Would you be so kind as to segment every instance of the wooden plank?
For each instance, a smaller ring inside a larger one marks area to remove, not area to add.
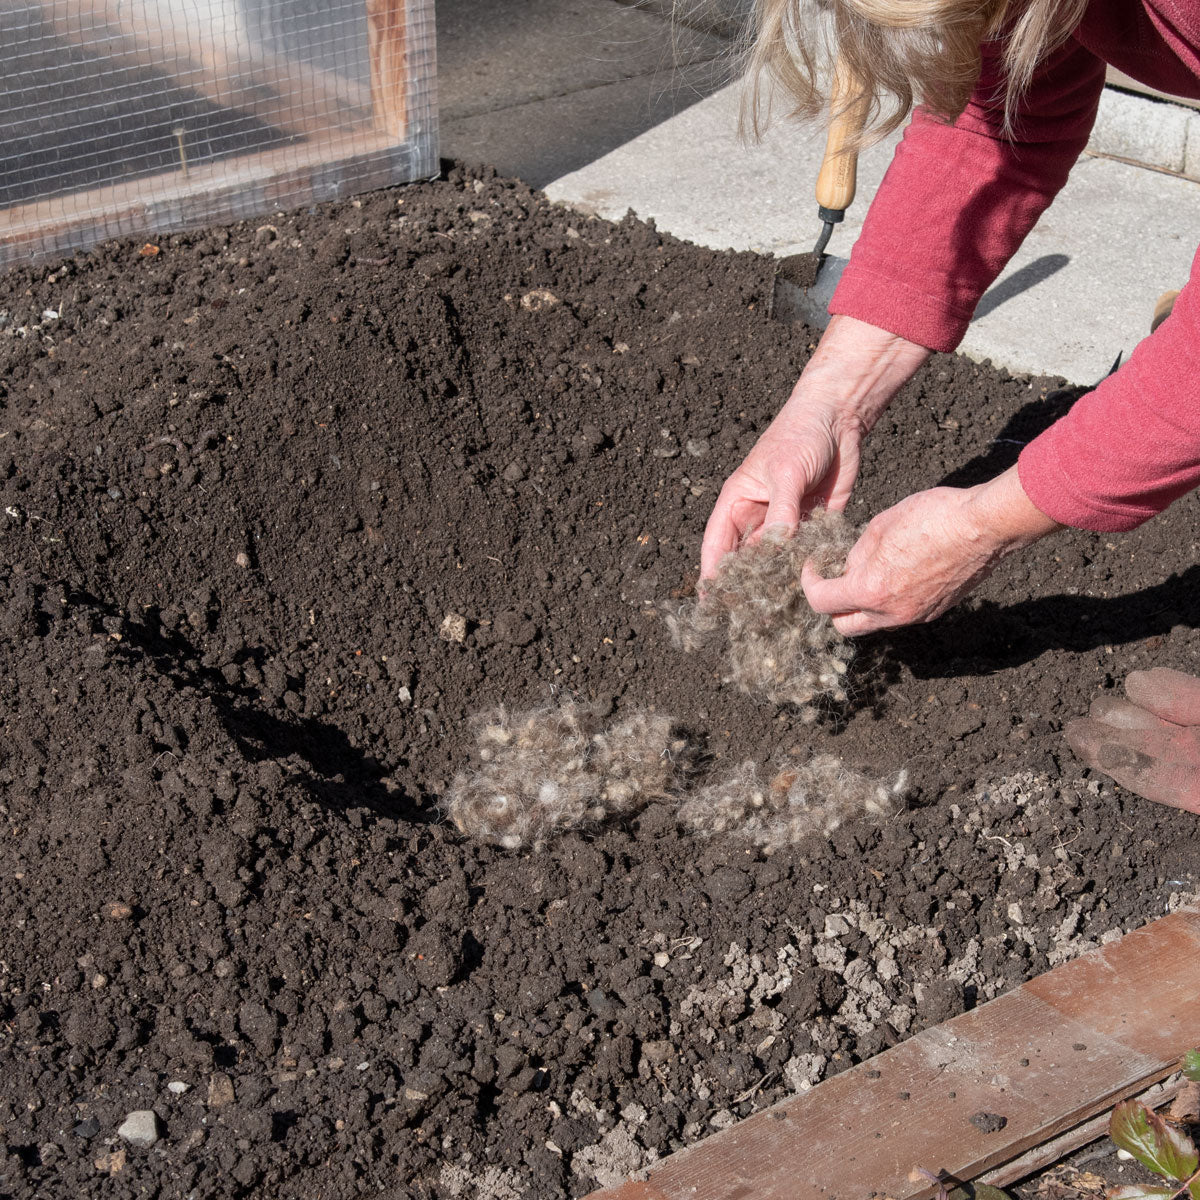
[[[123,0],[39,0],[45,19],[59,38],[89,51],[115,66],[151,68],[170,76],[178,85],[197,92],[217,106],[244,112],[267,124],[293,134],[313,137],[371,127],[371,96],[365,88],[336,74],[282,57],[252,44],[241,30],[223,27],[219,11],[212,20],[186,25],[161,16],[162,10]]]
[[[873,1059],[669,1157],[650,1170],[646,1181],[594,1193],[591,1200],[868,1200],[928,1200],[935,1188],[908,1178],[915,1167],[970,1180],[1081,1123],[1172,1072],[1180,1055],[1200,1042],[1200,908],[1173,914],[1043,975],[974,1010],[917,1035]],[[1004,1125],[990,1132],[981,1114],[994,1114]]]
[[[1073,1152],[1107,1135],[1112,1110],[1106,1110],[1061,1135],[1029,1150],[1018,1157],[984,1174],[981,1178],[982,1182],[1001,1187],[1017,1182],[1060,1161]],[[1182,1076],[1176,1074],[1169,1079],[1154,1085],[1133,1097],[1156,1109],[1169,1104],[1180,1090]]]
[[[371,190],[397,182],[396,156],[410,155],[414,169],[410,177],[432,170],[421,159],[427,148],[395,144],[390,135],[367,134],[316,145],[302,144],[193,168],[186,179],[178,171],[0,211],[0,265],[49,257],[117,236],[164,233],[207,224],[246,219],[264,212],[328,200],[351,191]]]
[[[407,14],[405,0],[366,0],[371,91],[376,130],[401,138],[405,136],[408,120]]]

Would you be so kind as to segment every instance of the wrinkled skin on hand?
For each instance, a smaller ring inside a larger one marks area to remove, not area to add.
[[[971,517],[972,491],[937,487],[908,497],[872,519],[847,557],[843,575],[824,580],[809,563],[802,572],[802,584],[814,612],[834,615],[833,625],[845,637],[937,618],[987,577],[1002,556],[1004,545],[978,528]]]
[[[1112,695],[1100,696],[1091,706],[1088,717],[1070,722],[1064,731],[1069,745],[1088,767],[1106,774],[1130,791],[1152,801],[1200,814],[1200,679],[1170,668],[1131,672],[1125,683],[1127,701]]]
[[[859,467],[860,430],[842,419],[833,405],[798,406],[795,394],[723,487],[707,526],[702,551],[701,578],[712,578],[723,556],[770,527],[793,529],[817,505],[841,512],[845,507]]]

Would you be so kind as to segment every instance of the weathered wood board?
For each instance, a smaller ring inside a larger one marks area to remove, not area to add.
[[[969,1181],[1076,1126],[1173,1071],[1183,1051],[1200,1044],[1200,909],[1187,909],[1162,918],[1120,940],[1055,969],[974,1010],[920,1034],[868,1061],[665,1159],[650,1170],[647,1180],[592,1194],[592,1200],[891,1200],[926,1200],[934,1185],[909,1178],[915,1167]]]

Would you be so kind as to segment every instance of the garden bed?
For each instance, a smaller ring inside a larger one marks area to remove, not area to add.
[[[700,536],[718,489],[792,386],[816,335],[772,319],[772,262],[693,248],[630,219],[616,226],[550,207],[520,184],[455,171],[448,180],[224,230],[119,246],[0,279],[0,579],[3,831],[0,853],[0,1192],[7,1195],[429,1197],[547,1198],[585,1193],[1160,913],[1200,889],[1196,821],[1087,779],[1062,743],[1060,726],[1136,666],[1200,668],[1194,496],[1132,535],[1066,534],[1007,564],[973,600],[937,623],[864,643],[849,704],[813,726],[722,684],[720,659],[673,648],[664,615],[694,588]],[[471,752],[470,715],[500,703],[519,708],[565,698],[676,715],[706,746],[712,764],[821,751],[880,777],[907,767],[914,787],[905,813],[760,857],[732,838],[681,835],[667,801],[616,827],[516,853],[465,841],[443,819],[438,801]],[[938,355],[893,406],[873,435],[850,516],[860,520],[920,487],[975,481],[1001,468],[1063,399],[1050,380],[1013,379],[964,360]],[[155,1110],[160,1140],[140,1149],[116,1135],[130,1111]],[[465,619],[464,641],[441,637],[448,614]]]

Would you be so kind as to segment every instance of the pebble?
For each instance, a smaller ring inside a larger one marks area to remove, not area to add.
[[[1002,1115],[981,1110],[973,1114],[969,1119],[970,1123],[982,1132],[988,1134],[999,1132],[1007,1126],[1007,1118]]]
[[[128,1114],[124,1122],[117,1131],[119,1137],[133,1145],[148,1148],[156,1144],[160,1137],[160,1125],[157,1115],[151,1110],[137,1110]]]
[[[242,551],[235,556],[235,563],[239,568],[246,569],[250,567],[251,563],[249,556],[246,552]]]
[[[175,1095],[182,1095],[190,1090],[190,1085],[184,1081],[172,1081],[167,1084],[167,1090]]]
[[[93,1137],[100,1131],[100,1122],[97,1117],[91,1116],[78,1124],[72,1129],[72,1133],[77,1136],[86,1139]]]
[[[129,919],[132,915],[132,908],[127,904],[120,902],[114,902],[106,905],[103,910],[103,914],[109,919],[116,921],[121,921]]]
[[[665,968],[671,962],[669,953],[663,951],[659,951],[654,956],[653,960],[656,967]]]
[[[503,470],[503,478],[510,483],[514,483],[519,482],[526,478],[527,473],[525,468],[520,462],[512,462]]]
[[[207,1104],[209,1108],[216,1108],[223,1107],[234,1102],[235,1094],[233,1082],[227,1074],[219,1072],[211,1076],[208,1087]]]
[[[401,704],[410,704],[412,701],[412,693],[410,688],[406,686],[398,689],[397,698]]]
[[[845,918],[837,914],[827,915],[824,922],[824,936],[828,938],[840,937],[848,933],[850,928]]]
[[[651,1063],[657,1065],[666,1063],[676,1056],[675,1046],[668,1040],[650,1040],[642,1043],[641,1052],[642,1058]]]
[[[461,643],[465,640],[467,632],[467,619],[460,614],[454,613],[446,613],[439,630],[439,636],[442,640],[453,643]]]
[[[538,288],[525,293],[521,298],[521,306],[527,310],[536,312],[553,307],[560,303],[559,298],[548,289]]]

